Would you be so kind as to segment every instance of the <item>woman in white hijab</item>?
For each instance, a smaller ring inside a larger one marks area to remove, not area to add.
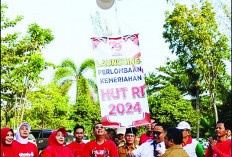
[[[36,145],[28,141],[28,137],[30,132],[31,127],[30,124],[25,122],[26,123],[22,123],[18,128],[16,134],[16,142],[15,140],[14,145],[16,149],[16,151],[17,157],[39,157],[38,149]]]

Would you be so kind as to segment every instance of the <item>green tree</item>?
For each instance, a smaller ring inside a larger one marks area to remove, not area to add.
[[[53,129],[57,129],[57,128],[62,126],[71,129],[73,129],[69,127],[72,126],[74,122],[73,120],[70,120],[71,108],[71,104],[69,104],[69,98],[67,94],[63,96],[61,89],[54,83],[52,82],[48,85],[38,85],[34,91],[29,92],[29,94],[28,98],[30,106],[29,107],[26,111],[26,115],[24,119],[25,120],[30,123],[33,128],[42,129],[46,128]]]
[[[162,75],[158,75],[157,73],[153,72],[151,73],[145,74],[145,79],[146,89],[147,95],[153,95],[154,93],[154,91],[160,91],[158,90],[163,89],[166,84],[167,83],[168,83],[167,81],[162,79],[162,77],[161,79]]]
[[[196,133],[196,129],[195,125],[197,121],[197,116],[195,111],[191,104],[191,102],[187,100],[184,100],[182,96],[181,97],[181,92],[175,87],[173,85],[169,85],[159,91],[154,91],[152,95],[148,96],[148,99],[151,117],[154,117],[158,119],[162,122],[165,122],[169,124],[169,126],[176,127],[179,122],[182,121],[188,121],[193,127],[193,132]]]
[[[73,105],[72,110],[72,115],[71,119],[75,121],[77,124],[82,125],[84,126],[87,134],[91,136],[92,130],[93,125],[97,123],[101,122],[100,107],[99,102],[94,102],[92,98],[88,95],[80,95],[77,97],[77,101],[75,105]]]
[[[230,48],[231,46],[231,10],[230,5],[231,7],[231,1],[225,0],[191,0],[187,1],[183,0],[167,0],[168,3],[172,5],[174,5],[177,3],[181,3],[182,5],[191,4],[196,4],[203,5],[206,1],[210,3],[212,5],[213,9],[214,12],[217,13],[215,16],[216,21],[219,27],[218,28],[221,33],[222,31],[222,34],[226,35],[230,42],[227,43],[230,44]]]
[[[205,92],[209,92],[209,95],[211,99],[210,104],[214,107],[215,119],[217,122],[218,118],[216,102],[217,84],[218,77],[222,78],[227,75],[225,69],[225,65],[224,61],[230,58],[229,52],[229,48],[227,44],[228,39],[217,30],[217,25],[214,16],[216,15],[212,11],[212,7],[209,3],[205,2],[203,6],[199,10],[196,5],[193,5],[191,11],[185,6],[177,4],[174,10],[171,14],[167,12],[166,15],[165,26],[164,24],[165,31],[162,36],[170,43],[170,48],[178,57],[178,61],[183,65],[188,66],[195,71],[194,73],[199,75],[198,85],[203,88]]]
[[[41,50],[54,39],[50,29],[44,29],[40,28],[37,24],[29,24],[27,35],[23,36],[19,32],[9,33],[8,30],[10,27],[14,27],[17,23],[21,21],[23,17],[18,15],[15,20],[11,20],[5,16],[5,11],[8,5],[4,4],[1,7],[1,30],[3,34],[1,38],[1,73],[2,71],[1,80],[1,95],[2,93],[1,102],[1,106],[4,113],[1,117],[6,126],[12,116],[19,117],[15,120],[18,122],[14,122],[14,129],[18,123],[22,122],[27,104],[28,92],[37,84],[40,79],[39,74],[44,70],[45,66],[44,58],[42,57]]]
[[[232,85],[230,85],[231,83],[229,79],[228,83],[222,84],[220,84],[218,95],[219,98],[222,102],[222,104],[218,107],[219,119],[223,119],[223,120],[227,121],[228,124],[231,124],[231,114],[232,116],[231,109],[231,90],[230,86]]]
[[[201,84],[200,83],[200,73],[197,72],[193,63],[190,62],[186,64],[186,63],[181,62],[181,60],[177,59],[174,61],[172,61],[168,59],[167,63],[166,61],[166,66],[160,67],[157,69],[164,74],[159,76],[160,79],[163,80],[164,86],[168,85],[170,83],[176,87],[181,91],[183,96],[184,95],[190,97],[192,105],[196,110],[198,115],[197,132],[197,138],[199,138],[200,130],[200,103],[200,94],[204,93],[203,92],[203,89]]]
[[[89,70],[89,69],[93,70],[94,78],[96,75],[95,64],[93,60],[92,59],[88,59],[83,62],[79,67],[76,66],[73,61],[67,59],[61,62],[61,64],[57,71],[56,71],[54,80],[60,85],[61,90],[65,93],[67,92],[73,83],[75,83],[76,87],[76,96],[75,100],[76,100],[75,104],[71,106],[71,119],[75,121],[77,124],[82,125],[84,126],[87,134],[90,135],[92,132],[92,127],[96,122],[100,122],[101,118],[100,113],[100,107],[98,102],[95,102],[93,92],[97,93],[97,87],[94,81],[95,80],[85,78],[84,75],[85,71]]]
[[[58,69],[55,73],[55,77],[54,78],[55,82],[56,82],[62,86],[63,86],[64,91],[66,91],[66,93],[74,82],[76,86],[76,96],[75,101],[79,95],[85,94],[90,95],[91,93],[89,86],[93,87],[93,88],[95,92],[97,91],[97,87],[93,80],[85,78],[83,74],[84,74],[86,70],[91,69],[93,70],[94,78],[96,75],[95,64],[93,59],[88,59],[83,62],[80,66],[81,67],[77,67],[74,62],[69,59],[65,59],[61,64]]]

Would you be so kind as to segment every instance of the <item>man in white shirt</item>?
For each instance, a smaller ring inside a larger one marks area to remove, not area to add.
[[[189,123],[185,121],[181,121],[176,128],[182,131],[183,138],[182,142],[181,146],[182,144],[183,149],[187,152],[190,157],[204,157],[204,151],[202,146],[197,140],[193,139],[192,138],[190,135],[191,131],[190,131],[191,129]]]
[[[154,128],[153,131],[153,139],[151,139],[147,141],[138,147],[138,148],[127,154],[127,157],[153,157],[158,155],[157,151],[161,152],[161,154],[164,154],[166,150],[164,141],[164,137],[167,129],[166,125],[162,123],[157,123]]]

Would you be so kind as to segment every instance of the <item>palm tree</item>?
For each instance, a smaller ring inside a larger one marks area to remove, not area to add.
[[[54,81],[60,85],[61,92],[64,94],[66,94],[69,90],[70,88],[73,84],[74,82],[76,85],[76,95],[75,102],[77,98],[77,97],[83,94],[85,94],[91,96],[90,85],[94,91],[97,92],[97,86],[95,82],[91,79],[85,78],[83,74],[88,70],[91,69],[93,70],[93,76],[96,77],[96,73],[95,64],[93,59],[88,59],[83,62],[80,66],[81,67],[77,67],[73,61],[69,59],[64,59],[55,74]]]

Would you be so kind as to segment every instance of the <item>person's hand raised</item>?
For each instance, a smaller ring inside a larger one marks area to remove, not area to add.
[[[216,141],[212,139],[214,138],[210,137],[209,138],[209,146],[212,150],[216,145]]]

